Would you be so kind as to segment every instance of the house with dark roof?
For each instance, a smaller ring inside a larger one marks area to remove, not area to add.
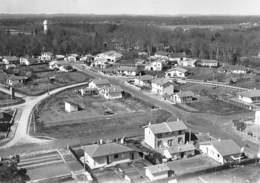
[[[200,147],[199,147],[203,154],[205,154],[211,158],[215,160],[221,164],[226,164],[224,163],[232,162],[240,160],[242,155],[242,151],[240,147],[232,140],[230,139],[226,139],[228,140],[219,140],[215,141],[207,142],[200,144]]]
[[[165,72],[165,76],[166,78],[170,78],[177,77],[184,78],[188,75],[188,71],[185,69],[180,67],[177,67],[173,68]]]
[[[195,148],[193,144],[185,142],[185,134],[187,130],[187,128],[183,121],[177,120],[178,121],[170,122],[165,122],[157,124],[149,124],[144,130],[144,142],[150,147],[160,153],[168,159],[179,159],[184,157],[193,156],[195,151]]]
[[[84,156],[80,158],[83,163],[87,163],[90,168],[92,169],[110,166],[114,166],[114,165],[122,163],[129,162],[137,158],[138,158],[138,153],[133,149],[122,144],[114,143],[109,143],[105,144],[94,144],[80,147],[82,148],[84,152]]]
[[[183,91],[176,93],[172,94],[169,98],[169,100],[175,103],[181,103],[190,102],[195,98],[195,94],[191,91]]]
[[[25,76],[21,76],[11,75],[12,76],[8,76],[8,78],[6,80],[6,84],[10,86],[13,86],[25,84],[23,83],[29,78]]]

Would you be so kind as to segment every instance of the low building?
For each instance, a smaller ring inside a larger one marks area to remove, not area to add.
[[[195,152],[195,148],[193,144],[189,144],[185,143],[185,134],[187,130],[186,126],[182,121],[178,120],[177,121],[171,122],[165,122],[157,124],[149,124],[144,130],[144,142],[153,149],[157,151],[167,158],[168,159],[179,159],[185,157],[193,156]]]
[[[63,61],[65,59],[65,55],[55,55],[55,59],[59,61]]]
[[[5,67],[6,70],[14,68],[16,68],[16,65],[14,64],[6,64]]]
[[[145,75],[141,76],[137,76],[134,80],[134,85],[142,87],[151,87],[152,79],[153,81],[153,76],[149,75]]]
[[[40,60],[44,62],[48,62],[52,60],[54,56],[52,52],[43,52],[40,57]]]
[[[260,90],[249,90],[251,91],[247,91],[238,93],[238,99],[244,102],[249,104],[256,103],[260,101]]]
[[[136,76],[137,72],[137,67],[135,66],[119,66],[115,68],[115,71],[120,74],[126,76]]]
[[[173,177],[174,173],[168,166],[166,163],[164,163],[162,164],[153,165],[146,167],[145,168],[145,174],[149,179],[151,181],[166,179],[170,177]]]
[[[195,97],[194,93],[191,91],[180,91],[182,92],[174,93],[174,94],[170,96],[170,100],[174,102],[175,103],[182,103],[191,102]]]
[[[219,62],[216,60],[201,59],[197,61],[196,64],[197,66],[202,67],[218,67],[219,66]]]
[[[3,63],[7,65],[8,65],[12,64],[17,65],[20,63],[20,59],[18,57],[14,56],[4,56],[2,60]]]
[[[82,96],[87,95],[98,95],[98,90],[95,88],[87,88],[89,87],[85,88],[79,89],[79,91]]]
[[[186,53],[184,52],[180,52],[176,53],[171,53],[169,56],[169,61],[173,62],[177,62],[178,64],[182,62],[182,61],[186,59]]]
[[[34,64],[37,64],[38,63],[38,59],[34,58],[25,58],[21,57],[20,60],[20,64],[22,65],[26,65],[26,66]]]
[[[122,98],[122,93],[123,91],[121,87],[117,86],[111,86],[107,87],[103,87],[103,88],[99,90],[99,93],[105,97],[103,98],[109,99],[107,100],[118,99]]]
[[[79,111],[80,108],[79,105],[71,101],[65,100],[64,103],[65,107],[65,111],[71,113],[69,112],[74,112]]]
[[[229,72],[233,74],[246,74],[248,69],[244,66],[240,65],[228,65],[227,67],[226,65],[223,69],[227,72]]]
[[[171,69],[167,71],[166,70],[165,76],[166,78],[170,78],[177,77],[184,78],[188,75],[188,71],[185,69],[180,67],[176,67]]]
[[[72,66],[68,65],[62,65],[58,67],[59,71],[62,72],[72,72],[74,70]]]
[[[68,55],[65,59],[66,60],[69,62],[77,62],[80,58],[81,57],[77,54],[72,54]]]
[[[232,162],[240,160],[242,153],[241,149],[233,140],[229,139],[227,140],[220,140],[208,142],[200,144],[200,147],[199,147],[203,154],[205,154],[211,158],[215,160],[221,164],[226,164],[224,163]]]
[[[151,83],[152,91],[154,93],[162,96],[166,94],[170,95],[170,94],[174,93],[174,86],[173,84],[169,79],[165,78],[155,78],[157,79],[153,79]]]
[[[168,56],[171,54],[165,51],[157,51],[154,55],[155,58],[166,59],[168,59]]]
[[[185,67],[196,67],[197,59],[189,58],[185,58],[181,59],[178,63],[178,65]]]
[[[110,82],[106,79],[96,79],[92,80],[89,84],[89,88],[95,88],[100,89],[104,87],[110,87],[111,86]]]
[[[163,65],[162,61],[160,60],[156,60],[154,61],[153,61],[149,63],[148,62],[145,66],[145,70],[152,71],[162,71]]]
[[[6,84],[10,86],[14,86],[24,84],[24,82],[29,78],[25,76],[20,76],[12,75],[8,77],[6,81]]]
[[[94,60],[96,61],[97,60],[105,60],[105,61],[110,63],[114,63],[118,61],[122,58],[123,55],[120,53],[116,51],[111,50],[111,51],[104,52],[97,55],[96,55]]]
[[[92,169],[104,167],[109,166],[113,166],[117,164],[129,162],[138,158],[138,155],[135,150],[122,144],[114,143],[110,143],[106,144],[94,144],[80,147],[83,149],[84,153],[84,157],[81,158],[81,161],[87,163],[90,168]]]

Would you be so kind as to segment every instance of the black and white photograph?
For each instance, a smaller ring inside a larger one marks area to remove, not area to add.
[[[260,183],[260,0],[0,0],[0,183]]]

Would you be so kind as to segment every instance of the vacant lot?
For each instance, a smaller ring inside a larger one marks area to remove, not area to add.
[[[244,112],[248,111],[247,110],[230,104],[215,100],[206,100],[208,101],[203,101],[186,104],[189,106],[198,110],[199,112],[204,113],[208,113],[220,115],[229,115],[236,114]]]
[[[150,110],[153,106],[128,95],[121,99],[111,100],[107,100],[101,96],[85,96],[83,97],[74,92],[75,88],[71,90],[68,90],[60,93],[46,100],[42,103],[38,109],[37,122],[44,123],[45,126],[55,126],[60,124],[71,123],[79,123],[79,120],[86,119],[95,119],[101,115],[102,117],[107,110],[112,114],[119,114],[133,112]],[[80,105],[81,109],[80,111],[69,113],[65,112],[64,100],[69,100]]]
[[[5,93],[0,91],[0,107],[8,106],[17,104],[25,102],[24,101],[24,100],[20,98],[17,98],[11,99],[11,96]]]
[[[46,136],[50,136],[59,139],[68,140],[73,138],[78,140],[78,142],[84,142],[88,139],[113,138],[126,136],[124,137],[143,135],[143,125],[147,125],[149,121],[155,122],[157,123],[166,121],[172,115],[166,111],[160,110],[149,110],[151,111],[129,113],[121,115],[112,115],[94,118],[92,119],[84,119],[78,120],[77,124],[72,121],[69,122],[64,125],[54,126],[38,126],[36,135]]]

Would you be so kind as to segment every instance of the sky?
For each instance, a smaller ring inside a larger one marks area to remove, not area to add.
[[[28,14],[39,14],[43,13],[50,14],[63,13],[94,14],[127,14],[150,15],[182,15],[197,14],[206,15],[211,14],[218,15],[260,15],[260,0],[0,0],[0,13],[21,14],[19,13]]]

